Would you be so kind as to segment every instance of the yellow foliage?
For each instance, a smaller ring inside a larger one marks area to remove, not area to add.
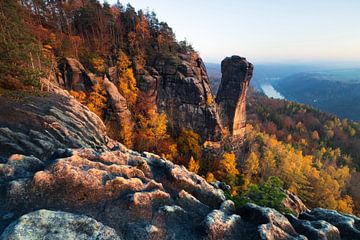
[[[97,83],[94,87],[92,92],[88,93],[86,93],[82,91],[75,91],[71,90],[70,93],[73,96],[81,103],[87,106],[89,109],[100,117],[103,118],[103,114],[107,106],[106,105],[107,99],[106,95],[106,91],[100,85],[101,81],[99,78],[99,83]]]
[[[277,176],[284,181],[287,189],[296,194],[310,207],[320,207],[340,210],[349,213],[352,209],[352,204],[349,198],[343,196],[343,191],[350,177],[350,171],[348,167],[339,167],[334,164],[341,155],[339,148],[334,150],[323,148],[313,155],[305,155],[300,151],[296,149],[289,144],[279,141],[273,136],[263,133],[258,130],[253,130],[253,132],[247,132],[247,140],[250,144],[250,149],[255,149],[258,153],[258,155],[251,153],[245,162],[242,171],[244,179],[244,188],[251,182],[264,182],[271,176]],[[258,170],[260,173],[256,176],[250,174],[252,168],[256,168],[256,161],[259,165]],[[301,130],[301,124],[297,124]]]
[[[87,100],[87,106],[90,110],[98,115],[98,116],[103,117],[104,110],[106,109],[106,105],[107,99],[105,90],[101,88],[99,84],[96,84],[93,91],[89,94],[89,96]]]
[[[104,60],[103,59],[99,57],[94,57],[96,58],[92,58],[91,61],[92,65],[94,68],[98,73],[102,73],[105,72]]]
[[[208,172],[206,176],[206,181],[209,183],[215,182],[216,180],[214,174],[210,172]]]
[[[132,109],[133,110],[135,106],[139,92],[139,90],[137,86],[137,82],[134,75],[133,70],[131,67],[131,62],[127,56],[124,52],[120,51],[118,54],[117,66],[118,74],[118,81],[119,83],[118,88],[120,92],[125,98],[131,110]]]
[[[133,72],[134,71],[130,68],[124,71],[123,71],[119,78],[119,90],[121,94],[125,97],[130,108],[134,108],[137,98],[139,91],[137,87],[137,82],[134,76]]]
[[[177,154],[177,148],[175,142],[171,141],[170,137],[167,133],[167,119],[166,114],[162,113],[157,113],[155,108],[149,109],[146,115],[140,114],[136,114],[137,124],[136,147],[137,151],[150,151],[162,155],[168,159],[172,161]]]
[[[345,213],[352,214],[354,206],[353,200],[349,195],[345,195],[342,199],[338,201],[338,203],[337,210]]]
[[[195,173],[198,173],[200,166],[200,162],[198,159],[197,161],[193,159],[195,158],[191,157],[188,164],[188,170]]]
[[[118,70],[122,72],[128,70],[126,69],[130,68],[132,63],[131,62],[128,57],[124,52],[120,50],[118,53],[117,58],[117,66]]]
[[[82,91],[77,91],[79,92],[71,90],[68,92],[79,101],[79,102],[84,104],[86,101],[86,97],[87,99],[86,93]]]
[[[251,185],[252,181],[256,181],[256,180],[255,176],[258,174],[259,170],[259,160],[257,155],[253,152],[251,152],[247,159],[244,162],[241,167],[241,171],[243,179],[243,186],[241,186],[241,189],[244,191],[248,190],[249,186]]]
[[[163,141],[162,147],[158,153],[159,154],[164,158],[171,161],[174,161],[178,154],[177,146],[176,143],[167,143],[165,140],[165,145]]]
[[[122,143],[126,146],[130,148],[133,146],[133,139],[134,137],[133,130],[131,122],[125,121],[123,121],[121,125],[121,129],[119,135]]]
[[[236,166],[236,157],[234,153],[225,153],[223,154],[223,158],[220,162],[219,169],[219,173],[222,175],[232,175],[234,176],[240,173]]]
[[[207,98],[207,102],[206,102],[208,106],[211,106],[213,103],[213,97],[210,95],[208,95]]]
[[[189,129],[182,129],[181,133],[177,139],[177,144],[180,157],[179,162],[182,164],[187,165],[187,164],[191,157],[192,157],[198,161],[201,157],[200,136],[196,133],[193,131]]]

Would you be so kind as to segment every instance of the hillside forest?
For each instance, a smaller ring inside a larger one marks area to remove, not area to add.
[[[285,194],[281,192],[285,189],[299,196],[309,208],[318,207],[334,209],[347,213],[360,214],[359,170],[360,166],[360,123],[336,117],[293,102],[270,99],[253,91],[247,99],[248,121],[245,140],[239,140],[226,137],[220,143],[208,142],[192,130],[182,129],[178,134],[169,131],[167,118],[147,97],[143,89],[143,83],[139,75],[144,68],[154,66],[160,61],[177,61],[180,54],[199,55],[186,41],[177,41],[174,32],[168,24],[159,20],[154,12],[137,11],[130,5],[100,3],[96,0],[78,0],[60,1],[38,0],[2,0],[0,6],[0,95],[18,99],[28,95],[38,95],[46,97],[46,83],[56,76],[58,64],[64,58],[73,58],[79,60],[87,70],[96,76],[100,81],[109,75],[109,68],[115,67],[117,75],[117,88],[125,98],[136,125],[133,132],[125,125],[119,130],[115,127],[112,135],[128,147],[140,151],[154,152],[206,178],[208,182],[223,181],[232,187],[227,196],[241,206],[245,202],[252,202],[286,211],[281,201]],[[107,106],[108,96],[100,83],[93,91],[70,91],[73,96],[104,120],[107,115]]]

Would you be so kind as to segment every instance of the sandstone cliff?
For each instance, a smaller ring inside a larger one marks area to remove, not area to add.
[[[157,61],[153,67],[148,66],[137,70],[138,86],[144,96],[141,100],[151,105],[156,106],[159,111],[166,113],[171,133],[176,136],[183,128],[191,129],[198,133],[205,140],[220,141],[223,136],[223,126],[227,128],[232,135],[243,137],[246,118],[245,104],[247,91],[252,74],[253,66],[243,58],[236,56],[225,58],[222,63],[222,78],[216,101],[210,87],[209,79],[202,59],[195,52],[180,54],[171,58],[164,58]],[[119,126],[128,126],[129,129],[133,129],[134,124],[125,99],[116,88],[116,68],[112,66],[109,70],[109,80],[105,79],[102,83],[110,99],[105,124],[111,137],[113,132],[119,132]],[[60,61],[59,70],[58,85],[68,90],[91,92],[96,84],[100,82],[99,78],[90,73],[75,59],[65,58]]]
[[[245,58],[237,56],[232,56],[224,59],[221,64],[222,79],[217,94],[216,101],[219,105],[220,109],[220,115],[224,125],[230,130],[231,135],[243,137],[244,135],[246,120],[246,100],[247,92],[253,71],[253,65],[247,61]]]
[[[196,53],[191,54],[181,54],[179,59],[172,59],[165,61],[161,61],[156,64],[156,69],[160,76],[160,81],[157,92],[157,104],[160,110],[165,111],[168,117],[171,126],[173,130],[178,131],[182,128],[187,128],[192,129],[198,133],[205,140],[221,140],[222,127],[212,92],[210,86],[209,80],[204,63]]]
[[[104,124],[96,115],[67,95],[52,94],[48,96],[23,98],[20,102],[2,98],[0,102],[0,109],[7,112],[1,114],[0,125],[0,239],[23,239],[31,235],[32,239],[62,239],[66,238],[87,239],[260,239],[360,239],[359,218],[323,209],[315,209],[311,211],[298,207],[300,214],[299,218],[289,215],[284,216],[275,210],[249,204],[236,211],[233,202],[226,200],[223,191],[209,184],[201,177],[156,155],[149,153],[137,153],[110,139],[106,136]]]

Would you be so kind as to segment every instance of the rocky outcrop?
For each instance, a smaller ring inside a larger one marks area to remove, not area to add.
[[[298,215],[301,213],[309,211],[309,210],[299,197],[286,190],[284,192],[286,196],[282,202],[282,203],[287,209],[291,210],[294,214]]]
[[[301,220],[300,220],[296,218],[292,215],[287,215],[287,217],[290,222],[293,226],[296,231],[301,234],[311,239],[328,240],[328,239],[337,240],[341,239],[339,230],[334,226],[329,223],[322,220],[313,221]]]
[[[217,93],[216,100],[220,108],[220,115],[224,126],[227,127],[231,135],[243,137],[245,132],[246,116],[246,98],[247,92],[253,71],[253,65],[246,60],[245,58],[237,56],[232,56],[224,59],[221,64],[222,79]]]
[[[59,63],[59,76],[58,80],[60,85],[61,86],[66,89],[70,90],[81,91],[89,91],[93,86],[94,85],[89,74],[78,60],[71,58],[63,58]]]
[[[105,76],[103,83],[105,89],[109,97],[109,108],[107,112],[107,117],[105,121],[105,125],[107,126],[107,131],[108,135],[114,139],[118,138],[120,132],[126,132],[124,131],[133,132],[134,130],[134,124],[130,110],[128,108],[126,100],[120,93],[114,83],[110,81]]]
[[[45,210],[40,210],[24,215],[8,227],[1,236],[0,239],[3,240],[42,239],[50,239],[54,240],[69,239],[85,240],[89,239],[114,240],[119,240],[123,239],[117,235],[114,229],[107,227],[93,219],[86,216],[78,215],[62,212],[56,212]]]
[[[96,149],[107,149],[106,145],[108,141],[104,124],[94,113],[90,112],[87,108],[71,97],[53,94],[39,97],[24,97],[18,101],[14,101],[0,96],[0,157],[5,158],[4,161],[13,154],[21,154],[27,156],[33,156],[43,160],[48,160],[64,151],[68,148],[75,148],[86,147]]]
[[[178,132],[183,128],[193,129],[201,136],[203,140],[221,140],[222,127],[211,90],[206,69],[201,59],[198,55],[193,53],[181,55],[177,58],[158,61],[155,66],[157,73],[153,73],[154,76],[161,76],[157,91],[157,105],[160,110],[166,112],[172,131]]]
[[[233,202],[225,199],[224,190],[228,189],[226,185],[219,183],[209,184],[201,177],[152,153],[137,153],[108,138],[105,133],[105,126],[97,116],[70,97],[55,95],[24,98],[21,102],[4,99],[0,103],[0,111],[6,111],[6,118],[1,113],[0,151],[0,239],[22,239],[26,234],[34,239],[92,239],[125,239],[129,240],[164,239],[242,239],[246,240],[259,239],[336,239],[360,239],[359,219],[351,215],[344,215],[334,211],[318,209],[301,213],[299,218],[289,215],[284,215],[273,209],[248,204],[236,211]],[[296,198],[289,198],[296,202]]]
[[[356,239],[360,239],[360,218],[352,215],[343,215],[336,211],[319,208],[316,208],[310,212],[307,212],[300,214],[299,218],[310,221],[323,220],[336,227],[340,232],[341,239],[347,239],[345,240]]]
[[[217,141],[221,140],[223,136],[223,126],[227,127],[232,135],[243,136],[246,117],[245,106],[246,94],[252,74],[252,64],[247,62],[245,58],[235,56],[225,59],[222,63],[222,80],[215,102],[204,63],[196,53],[177,54],[172,57],[158,59],[152,67],[148,66],[136,70],[137,84],[141,92],[139,101],[149,106],[156,106],[158,110],[166,113],[170,130],[175,137],[183,128],[191,129],[198,133],[204,141],[208,140]],[[111,80],[104,79],[104,87],[109,96],[109,110],[105,116],[107,129],[111,137],[115,138],[121,130],[118,126],[125,126],[130,132],[134,124],[131,119],[131,114],[127,107],[126,101],[116,88],[117,72],[116,67],[110,67],[108,76]],[[67,90],[91,92],[96,84],[100,81],[85,69],[77,59],[65,58],[60,61],[58,82],[60,86]],[[220,112],[216,103],[220,106]]]

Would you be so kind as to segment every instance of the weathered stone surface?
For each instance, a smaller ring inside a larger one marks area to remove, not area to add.
[[[282,229],[275,225],[271,223],[267,223],[269,224],[263,224],[258,227],[259,237],[260,240],[307,240],[307,238],[303,236],[300,235],[295,237],[289,234]]]
[[[106,146],[109,140],[106,134],[105,127],[101,119],[73,98],[68,96],[63,96],[52,94],[48,96],[38,97],[25,97],[19,101],[14,101],[0,96],[0,156],[6,159],[13,154],[21,154],[27,156],[33,155],[41,160],[50,160],[54,153],[60,153],[58,149],[86,147],[92,148],[96,150],[103,150],[108,149]]]
[[[301,200],[300,198],[290,192],[286,190],[284,191],[286,195],[286,196],[282,203],[283,203],[285,207],[289,209],[294,213],[297,215],[304,212],[309,211],[309,210],[306,206]]]
[[[205,227],[207,234],[207,239],[213,240],[220,239],[241,239],[242,232],[241,229],[242,220],[240,216],[234,214],[235,210],[234,202],[230,201],[224,201],[219,210],[214,210],[206,217],[205,222]]]
[[[30,177],[35,172],[40,170],[44,167],[44,163],[38,159],[34,157],[30,156],[31,157],[21,155],[19,154],[15,154],[11,156],[10,156],[6,163],[0,163],[0,184],[9,181],[19,178]]]
[[[300,214],[299,218],[311,221],[323,220],[331,224],[337,228],[340,232],[341,239],[349,240],[352,239],[360,239],[360,218],[352,215],[342,214],[334,210],[329,210],[320,208],[316,208],[311,211]]]
[[[72,150],[72,156],[65,158],[60,158],[52,162],[42,171],[37,171],[30,176],[9,181],[5,184],[5,191],[1,200],[1,210],[12,213],[16,216],[38,209],[52,209],[85,214],[92,217],[113,228],[128,239],[155,239],[161,236],[177,236],[177,239],[197,239],[200,235],[196,230],[209,212],[214,208],[218,208],[225,199],[222,191],[215,189],[200,177],[155,155],[146,153],[142,156],[119,145],[120,150],[109,152],[100,153],[90,149]]]
[[[176,59],[162,60],[157,63],[155,67],[158,73],[161,77],[157,92],[157,105],[160,110],[166,113],[172,130],[178,132],[183,128],[194,129],[203,139],[220,140],[222,132],[222,127],[211,90],[206,70],[201,58],[196,54],[180,56],[180,59]]]
[[[70,239],[85,240],[89,239],[104,240],[118,240],[123,239],[112,228],[108,227],[93,219],[83,215],[76,215],[69,213],[57,211],[57,212],[45,210],[40,210],[25,215],[7,227],[7,228],[0,237],[1,240],[21,240],[26,239],[33,240],[48,239],[55,240]]]
[[[266,225],[261,228],[260,232],[263,231],[267,232],[269,228],[280,229],[288,235],[291,236],[297,236],[298,234],[290,223],[287,218],[274,209],[262,207],[260,207],[254,204],[247,204],[241,208],[239,212],[242,218],[247,221],[260,225]],[[286,238],[279,237],[279,239],[284,239]]]
[[[243,137],[245,132],[246,114],[246,98],[247,92],[253,71],[253,65],[246,60],[245,58],[237,56],[232,56],[224,59],[221,64],[222,79],[217,93],[216,100],[220,109],[220,116],[224,127],[227,127],[231,134],[235,136]]]
[[[303,235],[309,238],[309,239],[324,240],[340,240],[340,233],[338,229],[334,226],[327,222],[322,220],[314,221],[300,220],[296,218],[292,215],[287,215],[287,217],[290,222],[298,233]]]

